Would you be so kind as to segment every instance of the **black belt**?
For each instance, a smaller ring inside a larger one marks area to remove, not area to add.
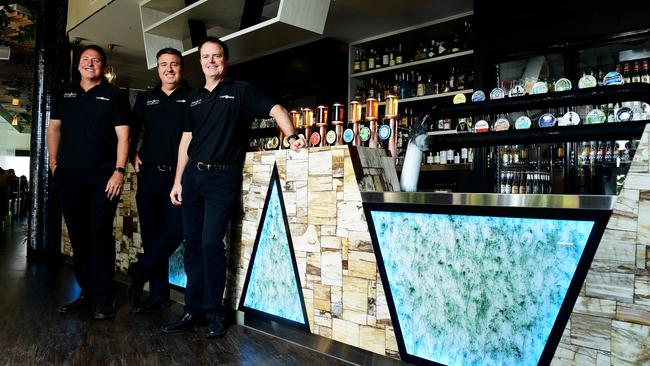
[[[199,171],[219,171],[236,170],[240,170],[243,166],[240,164],[229,164],[209,163],[205,163],[200,161],[198,162],[194,162],[194,164]]]

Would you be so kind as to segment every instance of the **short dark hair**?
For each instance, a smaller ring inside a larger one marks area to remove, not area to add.
[[[209,43],[214,43],[220,45],[223,51],[223,55],[226,61],[227,60],[229,59],[229,52],[228,47],[225,42],[216,37],[208,36],[201,43],[198,49],[200,54],[200,51],[204,44]]]
[[[102,63],[106,63],[106,54],[105,52],[100,46],[96,45],[88,45],[84,47],[83,47],[79,53],[79,58],[85,51],[89,50],[93,50],[100,54],[100,55],[102,59]]]
[[[167,47],[162,49],[157,52],[156,56],[156,60],[157,60],[164,54],[169,54],[174,55],[178,57],[180,61],[180,65],[182,68],[184,64],[182,55],[180,51],[176,49],[171,47]]]

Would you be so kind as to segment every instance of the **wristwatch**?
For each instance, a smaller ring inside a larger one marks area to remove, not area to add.
[[[114,171],[118,172],[122,174],[125,174],[126,173],[126,169],[123,167],[116,167]]]
[[[288,135],[287,139],[290,144],[292,143],[292,139],[293,139],[297,140],[301,138],[296,134],[293,134],[289,136]]]

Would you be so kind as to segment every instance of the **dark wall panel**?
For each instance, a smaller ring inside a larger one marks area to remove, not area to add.
[[[229,73],[236,79],[251,81],[278,99],[286,108],[323,104],[330,105],[336,102],[347,103],[347,80],[348,44],[334,39],[327,38],[247,62],[230,66]]]

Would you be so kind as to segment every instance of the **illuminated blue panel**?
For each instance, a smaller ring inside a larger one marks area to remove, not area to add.
[[[278,185],[272,180],[272,188],[265,216],[262,219],[262,229],[255,254],[251,261],[252,268],[245,296],[244,306],[256,310],[302,324],[305,323],[301,300],[299,281],[296,277],[296,273],[293,262],[278,191]]]
[[[169,283],[180,287],[185,288],[187,283],[186,273],[184,269],[184,260],[183,256],[184,250],[184,241],[170,258],[169,261]]]
[[[537,365],[594,225],[593,221],[578,221],[373,211],[371,214],[407,354],[447,365]]]

